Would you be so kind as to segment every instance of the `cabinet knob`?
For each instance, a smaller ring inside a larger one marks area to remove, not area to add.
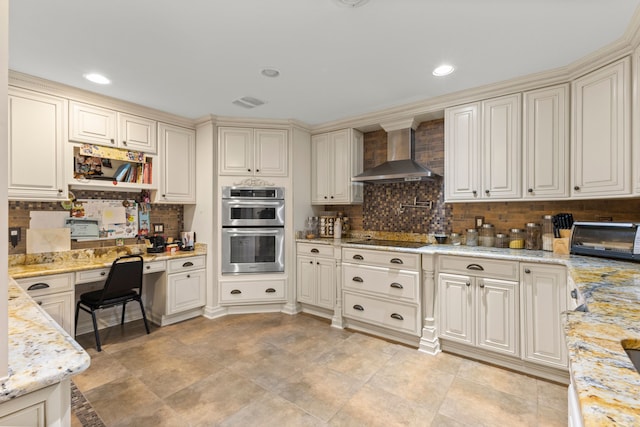
[[[124,146],[127,146],[127,141],[125,140],[123,140],[122,143]]]
[[[361,305],[357,304],[353,306],[353,309],[360,311],[364,311],[364,309]]]
[[[248,172],[251,172],[251,169],[247,169]]]
[[[530,188],[526,191],[529,193],[533,193],[533,189],[531,188]]]
[[[581,190],[580,189],[580,187],[578,186],[574,186],[574,190],[577,191]]]
[[[148,270],[152,267],[148,265],[146,267],[147,271]]]
[[[391,318],[399,320],[404,320],[402,315],[401,315],[397,313],[392,313],[390,316]]]
[[[310,261],[310,264],[313,264],[313,261]]]
[[[103,270],[100,274],[101,276],[105,276],[106,274],[105,270],[104,272]]]
[[[186,277],[189,278],[191,277],[189,273]]]
[[[256,172],[260,172],[260,169],[256,169]]]
[[[320,265],[320,262],[315,263],[318,265]]]
[[[488,190],[485,190],[485,194],[489,195],[490,191],[491,190],[486,189]]]
[[[481,288],[484,288],[485,286],[484,282],[481,281],[479,284],[480,289]]]
[[[473,190],[472,193],[474,197],[477,196],[477,191],[475,190]]]
[[[112,144],[115,144],[115,140],[113,139],[114,138],[110,139],[110,143]]]
[[[528,268],[525,268],[524,271],[526,274],[530,274],[531,272],[532,271]]]
[[[329,197],[325,196],[324,195],[324,199],[327,199]]]
[[[166,198],[166,195],[164,194],[162,194],[162,198]]]
[[[63,190],[61,189],[59,189],[57,190],[59,194],[63,192]]]
[[[577,300],[578,296],[577,294],[577,290],[576,289],[572,289],[570,293],[572,299],[573,299]]]
[[[471,286],[471,282],[469,280],[467,283],[466,281],[466,286],[469,287]]]
[[[237,289],[234,289],[233,291],[232,289],[230,293],[233,294],[241,294],[241,291]]]
[[[331,199],[335,198],[333,197],[335,196],[330,196]]]

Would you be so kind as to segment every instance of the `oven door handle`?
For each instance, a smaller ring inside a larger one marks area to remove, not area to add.
[[[285,205],[283,200],[253,200],[225,200],[225,204],[229,207],[241,206],[244,207],[248,206],[253,207],[275,206],[277,207]]]
[[[282,232],[284,227],[271,228],[259,227],[253,227],[249,228],[223,228],[228,234],[239,235],[271,235],[276,234]]]

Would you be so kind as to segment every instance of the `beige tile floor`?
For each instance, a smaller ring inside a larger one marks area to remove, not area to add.
[[[445,353],[432,357],[411,348],[355,332],[330,328],[328,321],[307,315],[291,316],[278,313],[250,315],[234,315],[214,320],[198,318],[162,328],[154,327],[147,336],[140,321],[102,331],[103,351],[96,353],[92,333],[76,338],[92,357],[91,368],[73,379],[107,426],[482,426],[567,426],[566,387]],[[80,425],[76,418],[71,425]]]

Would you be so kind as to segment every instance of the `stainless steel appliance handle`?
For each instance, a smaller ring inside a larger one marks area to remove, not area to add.
[[[226,229],[229,234],[240,235],[271,235],[279,233],[283,230],[283,227],[275,228],[261,228],[263,227],[257,228],[256,227],[244,229],[238,228]]]

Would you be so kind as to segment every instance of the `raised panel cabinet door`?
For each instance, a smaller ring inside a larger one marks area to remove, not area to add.
[[[117,114],[115,111],[91,105],[70,101],[69,134],[69,140],[75,142],[86,143],[110,146],[117,146],[117,125],[116,127]]]
[[[335,306],[336,286],[336,267],[334,259],[328,259],[316,258],[316,274],[317,282],[316,280],[317,292],[317,305],[325,308],[333,310]]]
[[[569,196],[569,172],[570,168],[569,155],[569,84],[564,84],[548,88],[525,92],[523,104],[523,136],[524,196],[529,199],[540,198],[565,198]]]
[[[167,316],[196,308],[203,307],[206,302],[206,283],[205,279],[206,275],[204,270],[193,271],[169,275],[167,283]]]
[[[477,343],[478,347],[484,348],[514,356],[519,356],[519,314],[518,283],[514,282],[484,278],[478,278],[476,283],[478,295],[478,334]]]
[[[119,136],[118,145],[123,148],[151,153],[157,153],[157,122],[153,120],[142,117],[122,113],[118,113],[119,131]]]
[[[482,102],[482,175],[483,199],[516,199],[521,197],[522,191],[521,184],[522,180],[521,163],[522,154],[521,141],[521,94],[514,94]]]
[[[266,176],[288,176],[288,134],[287,130],[270,129],[256,129],[254,134],[255,140],[255,174]]]
[[[331,167],[332,171],[333,184],[330,193],[330,202],[348,202],[350,197],[351,177],[351,158],[350,154],[351,148],[350,141],[349,130],[340,130],[342,131],[332,132],[329,136],[332,149]]]
[[[439,333],[441,337],[469,344],[475,344],[474,323],[474,279],[468,276],[445,274],[440,274],[438,277]]]
[[[555,367],[566,368],[568,364],[567,354],[562,324],[561,313],[567,310],[567,273],[565,267],[546,265],[521,263],[522,291],[522,338],[523,348],[522,355],[524,359]]]
[[[74,324],[74,296],[73,292],[63,292],[44,296],[34,297],[34,299],[53,319],[59,325],[70,335],[74,336],[73,328]]]
[[[586,75],[574,81],[572,85],[573,119],[572,139],[573,179],[571,197],[605,197],[631,194],[631,141],[630,136],[631,100],[630,58],[625,58]]]
[[[12,88],[9,90],[8,106],[8,198],[52,200],[67,199],[67,190],[64,181],[64,133],[65,101],[59,98]]]
[[[476,200],[481,197],[480,178],[480,153],[479,149],[480,135],[480,103],[475,103],[445,109],[445,172],[444,176],[445,196],[446,200]]]
[[[219,175],[252,175],[254,172],[254,148],[253,137],[254,131],[250,128],[238,128],[220,127],[218,131],[219,147]]]
[[[312,136],[311,142],[312,154],[311,182],[312,188],[312,195],[311,199],[313,204],[328,204],[330,193],[333,180],[331,164],[332,154],[332,150],[329,139],[329,135],[325,133]]]
[[[196,169],[196,152],[195,134],[193,130],[161,123],[158,127],[161,152],[159,161],[161,165],[160,174],[160,201],[166,202],[189,203],[195,203]]]
[[[302,256],[297,256],[297,301],[309,304],[316,304],[315,292],[316,286],[316,265],[314,257]]]

